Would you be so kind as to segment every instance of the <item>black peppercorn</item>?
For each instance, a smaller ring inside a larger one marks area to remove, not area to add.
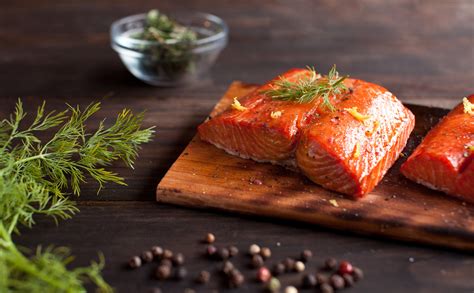
[[[235,246],[231,246],[228,248],[229,252],[229,256],[232,257],[236,256],[237,255],[239,251],[237,247]]]
[[[229,284],[232,289],[232,287],[234,288],[239,287],[244,283],[245,279],[244,277],[238,270],[234,269],[235,270],[232,270],[229,276]]]
[[[345,285],[345,281],[344,280],[340,275],[336,274],[335,274],[330,277],[330,282],[333,288],[337,290],[343,289]]]
[[[260,255],[257,254],[252,256],[251,265],[254,268],[259,268],[263,266],[264,265],[264,261],[261,255]]]
[[[291,258],[287,257],[289,258],[285,258],[285,261],[284,259],[283,263],[285,267],[285,271],[288,272],[292,272],[294,270],[295,260]]]
[[[222,248],[217,251],[217,253],[218,259],[223,260],[224,260],[228,259],[230,254],[228,249],[226,248]]]
[[[151,262],[153,259],[153,253],[150,251],[143,251],[141,255],[141,258],[145,264],[146,263]]]
[[[308,289],[316,287],[317,283],[316,277],[314,275],[310,274],[305,274],[302,279],[302,287]]]
[[[326,258],[325,265],[325,269],[328,270],[335,270],[337,267],[338,263],[336,259],[334,258],[328,258],[327,260]]]
[[[234,269],[234,267],[233,263],[229,261],[225,261],[222,266],[222,267],[221,271],[225,274],[227,275],[231,273],[230,272]]]
[[[134,256],[129,260],[128,264],[130,268],[134,269],[140,267],[142,265],[142,261],[140,257],[136,256]]]
[[[161,265],[156,269],[155,274],[156,278],[160,280],[165,280],[169,278],[171,274],[171,267],[166,265]]]
[[[278,263],[274,265],[272,271],[273,275],[277,276],[282,274],[284,273],[286,269],[284,264],[282,263]]]
[[[163,248],[159,246],[154,246],[151,248],[151,252],[152,252],[154,257],[157,258],[158,258],[162,257],[163,253]]]
[[[168,249],[164,249],[162,256],[162,258],[167,259],[171,259],[173,257],[173,253],[172,251]]]
[[[328,283],[324,283],[320,285],[320,289],[321,293],[333,293],[334,291],[333,287],[329,284]]]
[[[302,251],[301,254],[300,260],[305,263],[311,259],[313,255],[311,250],[305,249],[307,250]]]
[[[342,276],[344,280],[345,284],[345,287],[352,287],[354,284],[354,279],[352,275],[348,274],[343,274]]]
[[[163,259],[160,261],[160,265],[162,265],[172,267],[172,261],[169,259]]]
[[[182,267],[180,267],[176,269],[175,274],[175,279],[178,280],[182,280],[187,276],[187,272],[186,268]]]
[[[217,248],[216,247],[212,245],[208,245],[206,249],[206,255],[210,257],[214,257],[217,251]]]
[[[178,253],[173,256],[172,261],[174,265],[179,266],[183,265],[185,261],[184,255],[182,253]]]
[[[354,267],[353,270],[353,277],[355,282],[356,280],[356,282],[362,279],[363,279],[364,275],[362,270],[360,268],[356,267]]]
[[[265,259],[266,259],[270,258],[272,253],[270,249],[267,247],[262,247],[260,253],[261,256]]]
[[[318,284],[322,284],[329,283],[330,279],[329,281],[329,276],[328,276],[325,274],[317,273],[315,276]]]
[[[204,284],[209,282],[211,276],[209,272],[204,270],[200,272],[197,277],[196,280],[197,283]]]

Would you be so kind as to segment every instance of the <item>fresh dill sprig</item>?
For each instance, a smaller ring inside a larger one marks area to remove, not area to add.
[[[101,189],[106,182],[112,182],[124,185],[123,178],[105,168],[119,159],[132,168],[140,145],[149,141],[153,132],[153,128],[141,129],[143,114],[135,115],[126,109],[121,112],[111,126],[105,127],[105,121],[100,122],[96,131],[89,132],[86,127],[87,120],[100,109],[100,103],[94,103],[82,110],[78,107],[69,106],[66,111],[45,113],[45,103],[40,106],[32,123],[25,126],[25,113],[20,99],[13,114],[9,118],[0,121],[0,292],[85,292],[84,282],[93,281],[101,291],[111,291],[110,286],[102,279],[100,272],[103,266],[103,258],[89,266],[68,271],[66,267],[72,259],[67,248],[48,248],[43,250],[39,248],[33,256],[29,257],[20,252],[11,239],[12,233],[17,232],[19,223],[30,228],[35,222],[34,216],[40,214],[50,216],[56,221],[69,218],[79,210],[65,192],[69,187],[77,196],[80,192],[80,185],[89,177],[98,182]],[[47,130],[55,132],[51,138],[43,143],[38,134]]]
[[[315,69],[312,67],[306,67],[310,74],[309,76],[295,81],[290,81],[284,78],[280,78],[271,89],[264,91],[263,93],[275,100],[292,101],[299,103],[309,103],[316,99],[322,99],[322,105],[331,111],[334,111],[335,109],[330,100],[331,97],[343,92],[347,89],[343,82],[348,76],[340,76],[336,69],[336,65],[334,65],[329,72],[327,76],[322,76],[316,73]]]

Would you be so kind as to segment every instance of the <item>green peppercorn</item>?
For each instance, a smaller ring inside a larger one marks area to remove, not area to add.
[[[261,247],[256,244],[252,244],[249,248],[249,253],[250,255],[254,255],[259,254],[261,249],[259,248]]]
[[[268,292],[278,292],[280,290],[281,286],[281,284],[278,278],[272,277],[267,284],[266,288]]]
[[[129,267],[133,269],[139,268],[142,264],[142,262],[141,258],[137,256],[134,256],[129,260],[128,265]]]

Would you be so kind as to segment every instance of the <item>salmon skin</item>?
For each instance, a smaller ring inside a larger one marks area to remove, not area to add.
[[[474,203],[474,115],[464,110],[465,108],[462,103],[456,107],[435,126],[426,136],[420,144],[401,167],[401,171],[403,175],[412,180],[433,189],[439,190],[467,201]],[[467,98],[470,103],[474,103],[474,94]]]
[[[398,157],[403,148],[414,125],[414,116],[395,96],[382,87],[361,80],[346,78],[343,83],[349,90],[330,97],[330,101],[337,109],[332,112],[322,105],[321,99],[315,99],[308,103],[301,103],[274,100],[262,92],[267,89],[272,88],[281,77],[294,82],[310,75],[307,69],[293,69],[265,84],[246,96],[237,98],[241,105],[230,108],[205,122],[198,127],[200,138],[231,154],[261,162],[268,162],[292,167],[302,172],[314,182],[326,188],[357,197],[361,197],[372,190]]]

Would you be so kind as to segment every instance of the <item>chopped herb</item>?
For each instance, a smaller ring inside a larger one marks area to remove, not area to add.
[[[291,101],[299,103],[309,103],[317,99],[322,99],[322,105],[332,112],[336,109],[331,103],[330,98],[346,91],[347,89],[343,82],[348,76],[344,76],[340,77],[336,69],[336,64],[331,69],[327,76],[322,76],[316,73],[315,69],[311,67],[306,68],[310,73],[309,77],[303,78],[297,81],[290,81],[281,77],[271,89],[263,91],[263,93],[275,100],[287,101]]]

